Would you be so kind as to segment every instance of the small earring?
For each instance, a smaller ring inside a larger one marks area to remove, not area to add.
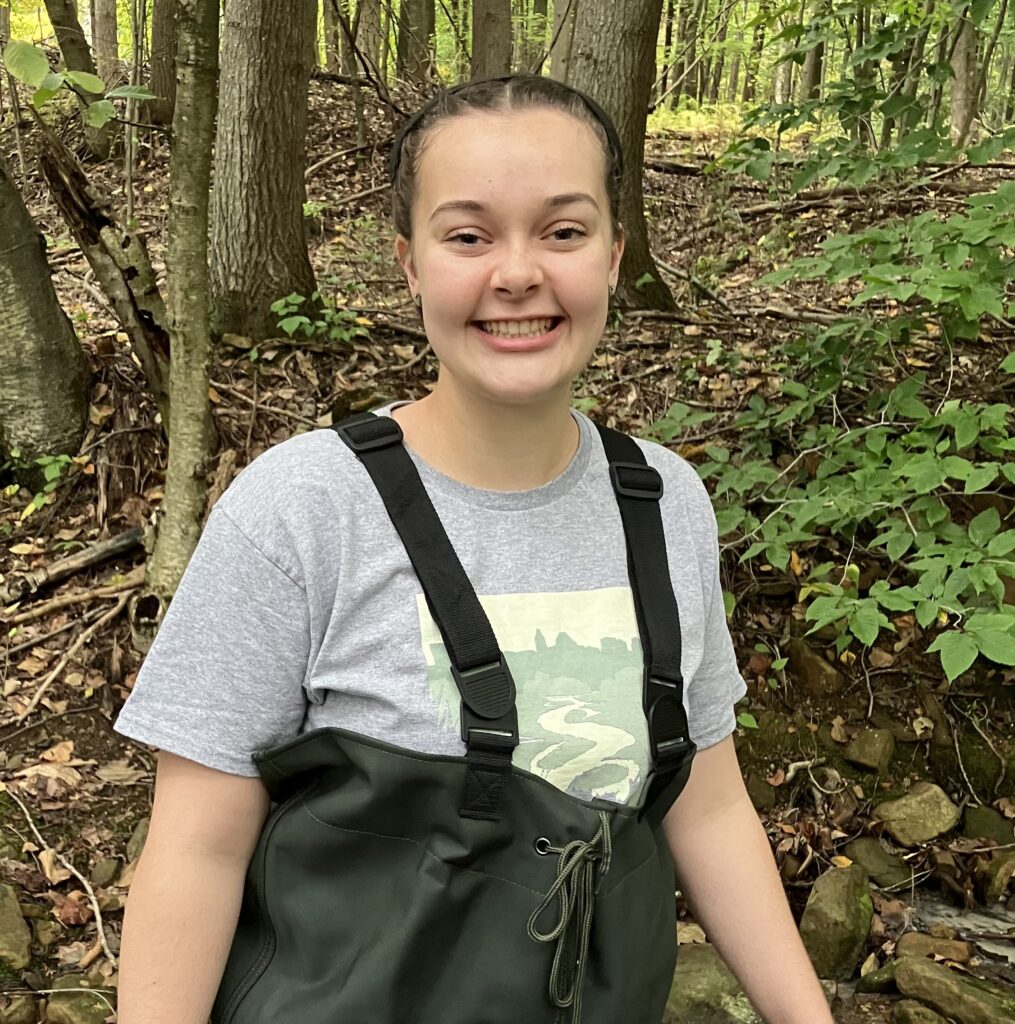
[[[413,300],[418,309],[422,310],[422,298],[420,294],[413,295]]]
[[[616,294],[617,286],[612,284],[609,287],[609,294],[611,298]]]

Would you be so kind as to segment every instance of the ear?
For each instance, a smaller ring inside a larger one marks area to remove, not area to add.
[[[611,250],[611,255],[609,273],[609,280],[611,285],[616,286],[619,278],[619,269],[622,256],[625,246],[625,234],[621,228],[614,240]]]
[[[406,276],[407,282],[413,295],[418,294],[419,289],[412,252],[411,242],[399,233],[395,240],[395,252],[396,258]]]

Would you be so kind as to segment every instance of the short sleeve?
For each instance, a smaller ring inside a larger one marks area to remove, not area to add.
[[[251,754],[299,734],[306,710],[305,680],[310,650],[309,608],[305,589],[258,548],[220,505],[212,511],[203,533],[130,694],[114,725],[115,731],[130,738],[226,772],[252,777],[259,775]]]

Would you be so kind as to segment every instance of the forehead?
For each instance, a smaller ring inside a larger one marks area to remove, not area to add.
[[[589,192],[606,203],[605,158],[599,138],[588,124],[561,110],[539,107],[517,111],[471,111],[439,123],[427,138],[418,167],[416,209],[426,217],[439,204],[449,199],[468,198],[491,204],[528,199],[541,202],[546,196],[577,191]]]

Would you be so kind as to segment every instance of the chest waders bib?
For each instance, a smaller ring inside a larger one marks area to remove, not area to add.
[[[427,755],[338,728],[318,728],[254,755],[273,803],[247,873],[238,926],[212,1014],[212,1024],[661,1024],[676,957],[674,871],[660,821],[685,784],[694,751],[683,706],[678,612],[669,577],[659,502],[663,482],[631,438],[600,427],[626,535],[629,572],[645,661],[643,704],[649,725],[650,773],[637,807],[572,796],[510,761],[519,740],[514,683],[484,611],[441,525],[393,419],[366,413],[334,427],[367,467],[406,549],[447,650],[462,703],[463,756]]]

